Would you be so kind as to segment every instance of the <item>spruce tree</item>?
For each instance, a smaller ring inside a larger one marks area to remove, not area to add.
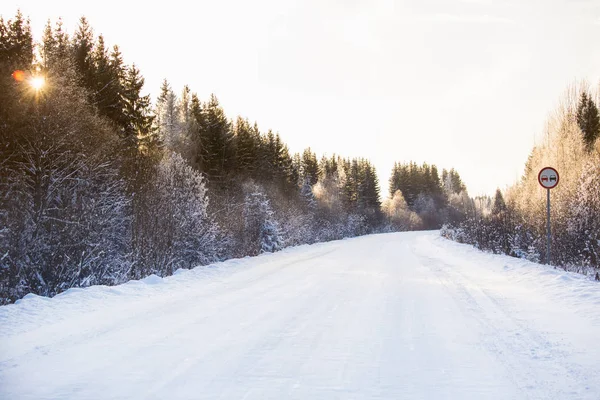
[[[278,132],[275,137],[275,159],[276,175],[280,189],[286,189],[295,186],[297,183],[297,176],[293,168],[292,158],[289,152],[288,146],[284,144]]]
[[[190,163],[198,170],[202,170],[202,162],[201,155],[199,151],[202,145],[201,138],[201,130],[203,125],[202,121],[204,120],[202,105],[196,93],[192,93],[190,104],[190,116],[191,120],[190,125],[190,150],[189,148]]]
[[[144,84],[144,80],[138,68],[134,64],[127,69],[123,85],[122,101],[123,107],[124,125],[122,135],[131,143],[147,146],[155,143],[156,138],[154,137],[152,127],[153,117],[151,114],[151,104],[149,95],[142,96],[141,91]]]
[[[502,213],[507,210],[506,204],[504,200],[504,198],[500,189],[497,189],[494,198],[492,210],[492,214],[494,215],[498,215]]]
[[[59,18],[53,30],[49,20],[44,30],[40,46],[41,64],[43,69],[47,72],[64,72],[65,69],[71,67],[70,40],[68,35],[62,30],[62,20]]]
[[[303,180],[308,182],[313,187],[317,182],[319,178],[319,166],[316,154],[312,152],[310,148],[304,150],[302,157],[302,176]]]
[[[93,31],[85,17],[81,17],[78,28],[74,35],[73,35],[71,48],[73,60],[77,71],[79,73],[80,85],[85,88],[91,91],[91,95],[90,102],[93,103],[94,77],[94,62],[93,58],[94,38]]]
[[[56,41],[50,20],[48,20],[43,32],[42,39],[40,45],[40,49],[41,63],[44,69],[47,70],[49,69],[52,61],[53,55],[51,54],[55,51],[56,45]]]
[[[201,155],[202,163],[202,170],[208,177],[210,183],[215,183],[224,184],[226,175],[234,169],[234,159],[233,134],[230,121],[228,120],[215,95],[212,94],[209,101],[204,104],[202,125],[200,129],[201,133],[199,154]]]
[[[371,227],[375,226],[380,222],[381,212],[381,208],[379,184],[375,169],[367,160],[361,159],[358,164],[359,170],[359,181],[357,187],[357,203],[360,211],[366,218]]]
[[[589,94],[584,90],[582,92],[577,111],[577,122],[582,132],[584,144],[585,142],[586,149],[591,150],[596,140],[600,135],[600,118],[598,109],[596,105]]]
[[[260,144],[260,138],[256,137],[247,119],[245,119],[238,117],[234,127],[234,131],[236,155],[236,163],[239,173],[246,176],[252,176],[255,171],[256,171],[258,158],[258,152]]]
[[[157,132],[159,139],[166,148],[170,150],[176,150],[178,141],[178,122],[177,118],[178,114],[177,103],[177,99],[167,80],[165,78],[161,85],[160,92],[157,98],[156,105],[154,111],[155,118],[154,123],[154,127]],[[196,110],[195,118],[197,123],[200,118],[201,110]],[[201,161],[198,158],[197,162]]]
[[[118,127],[123,127],[124,123],[123,107],[121,101],[122,87],[124,74],[121,56],[117,46],[115,46],[111,55],[109,55],[104,42],[103,36],[100,35],[92,53],[92,59],[94,72],[93,81],[93,89],[94,103],[98,109],[99,114],[107,117],[113,121]]]
[[[28,117],[30,102],[24,100],[32,98],[32,93],[28,86],[13,79],[16,70],[21,70],[27,73],[33,68],[33,42],[29,22],[25,20],[19,10],[13,20],[4,21],[0,16],[0,142],[3,150],[12,151],[7,144],[11,142],[9,137],[17,135],[15,127],[10,128],[11,124]],[[0,166],[4,161],[5,157],[1,157]],[[4,156],[1,152],[0,156]]]
[[[188,85],[185,85],[180,96],[178,104],[179,120],[182,124],[182,128],[185,134],[189,133],[190,126],[191,122],[191,91]]]

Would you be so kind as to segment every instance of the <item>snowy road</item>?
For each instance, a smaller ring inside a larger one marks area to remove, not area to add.
[[[600,399],[600,285],[581,277],[507,257],[490,255],[439,238],[436,232],[378,235],[290,249],[277,253],[186,271],[166,279],[152,278],[112,288],[100,287],[69,291],[50,300],[31,295],[16,305],[0,307],[0,399],[440,399]]]

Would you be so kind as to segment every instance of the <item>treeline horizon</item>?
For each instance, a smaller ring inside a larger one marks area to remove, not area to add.
[[[0,187],[0,304],[12,303],[29,292],[50,297],[69,288],[101,284],[113,285],[155,274],[167,277],[179,268],[189,268],[231,258],[276,251],[288,246],[314,243],[379,232],[439,228],[442,223],[466,217],[469,197],[456,171],[443,171],[440,178],[435,165],[396,164],[393,173],[406,169],[408,186],[390,180],[389,197],[383,199],[375,167],[365,158],[319,157],[309,148],[293,155],[278,133],[264,131],[244,118],[229,119],[214,94],[204,102],[187,86],[177,95],[165,78],[155,102],[142,92],[145,79],[135,64],[127,65],[117,45],[108,49],[102,35],[96,36],[83,16],[74,34],[69,35],[60,22],[48,23],[39,42],[34,41],[29,23],[19,11],[13,19],[0,19]],[[34,89],[27,80],[43,75],[46,85]]]

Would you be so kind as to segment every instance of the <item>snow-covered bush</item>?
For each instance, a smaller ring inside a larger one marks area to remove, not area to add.
[[[422,224],[421,218],[413,211],[408,206],[400,190],[396,190],[396,191],[391,199],[386,199],[382,204],[382,209],[385,216],[392,231],[402,231],[415,230],[420,228]]]
[[[576,194],[570,212],[567,224],[567,229],[570,234],[574,236],[584,265],[600,266],[600,162],[596,163],[591,161],[585,165],[580,177]]]
[[[195,171],[178,153],[168,153],[158,165],[155,176],[138,195],[144,197],[137,211],[137,226],[135,238],[136,263],[132,271],[132,277],[138,279],[153,273],[162,276],[170,275],[179,268],[188,268],[209,263],[217,259],[221,247],[219,229],[215,222],[207,214],[208,201],[207,190],[202,175]]]

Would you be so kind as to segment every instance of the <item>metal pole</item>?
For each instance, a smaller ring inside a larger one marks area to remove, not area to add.
[[[551,259],[550,261],[551,253],[550,249],[551,247],[551,234],[550,213],[550,189],[547,189],[547,247],[546,260],[547,265],[551,265]]]

